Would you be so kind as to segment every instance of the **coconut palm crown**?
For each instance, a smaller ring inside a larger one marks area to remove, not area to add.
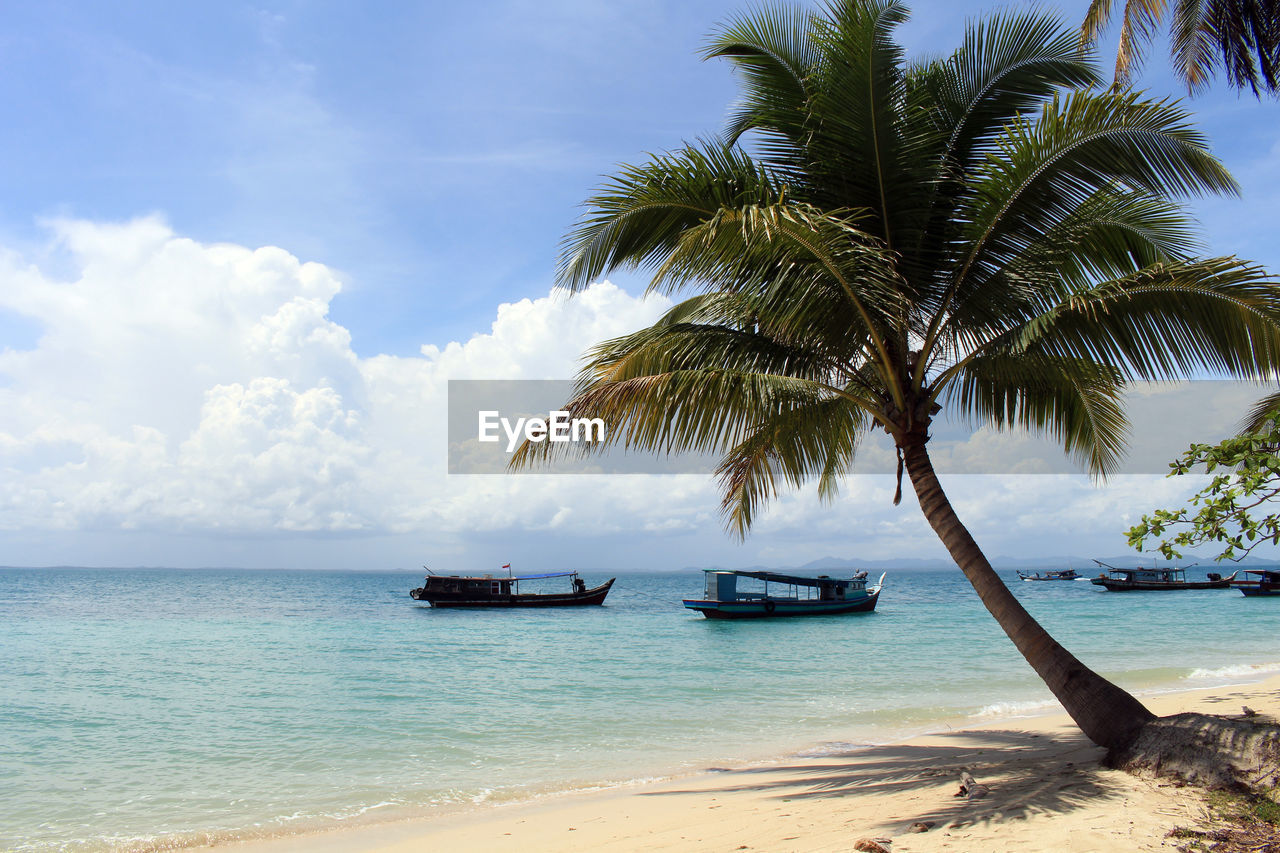
[[[867,432],[883,428],[892,438],[929,523],[1009,636],[1090,738],[1103,746],[1123,747],[1152,716],[1137,700],[1084,667],[1035,623],[1000,580],[947,501],[927,453],[930,423],[943,406],[977,424],[1042,431],[1098,476],[1114,470],[1125,445],[1124,382],[1178,378],[1198,370],[1226,376],[1273,376],[1280,361],[1280,299],[1265,272],[1233,258],[1197,258],[1192,227],[1171,195],[1236,192],[1236,184],[1177,104],[1126,93],[1080,91],[1101,81],[1076,32],[1042,12],[1008,13],[969,25],[959,49],[944,59],[909,65],[892,37],[907,10],[887,0],[843,0],[816,11],[773,6],[732,20],[715,33],[705,54],[733,62],[743,94],[724,135],[623,167],[588,200],[588,213],[566,239],[559,278],[576,291],[614,268],[651,268],[653,289],[686,296],[650,328],[600,344],[589,353],[570,411],[607,420],[613,440],[643,452],[715,452],[728,526],[744,536],[766,501],[780,490],[815,480],[823,498],[835,496]],[[512,465],[534,465],[559,445],[522,446]]]

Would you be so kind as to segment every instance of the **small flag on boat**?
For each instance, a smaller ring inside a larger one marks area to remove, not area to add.
[[[509,564],[505,564],[501,567],[504,569],[509,569],[511,566],[511,564],[507,563]]]

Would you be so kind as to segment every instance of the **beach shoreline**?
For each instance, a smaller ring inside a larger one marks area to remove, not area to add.
[[[1061,710],[1032,715],[958,721],[964,728],[942,728],[879,744],[824,751],[820,745],[774,758],[588,789],[577,789],[498,804],[485,803],[401,819],[380,819],[315,831],[219,842],[194,848],[259,853],[292,851],[408,853],[423,849],[540,851],[664,849],[686,851],[749,849],[777,851],[849,850],[859,838],[891,839],[893,851],[1033,850],[1072,851],[1172,849],[1167,832],[1201,822],[1207,814],[1197,791],[1100,767],[1103,750],[1088,743]],[[1246,704],[1264,714],[1280,717],[1280,674],[1217,686],[1146,691],[1141,698],[1159,715],[1190,711],[1232,715]],[[986,797],[971,801],[955,797],[962,768],[992,789]]]

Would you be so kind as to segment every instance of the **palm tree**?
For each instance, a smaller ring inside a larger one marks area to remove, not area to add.
[[[1206,87],[1215,65],[1221,64],[1231,85],[1238,89],[1249,87],[1258,97],[1264,91],[1273,95],[1280,93],[1280,0],[1177,0],[1173,5],[1170,23],[1171,59],[1178,74],[1193,94]],[[1141,62],[1144,48],[1155,36],[1169,8],[1166,0],[1130,0],[1123,6],[1115,71],[1116,86],[1127,85],[1132,72]],[[1091,0],[1082,29],[1082,38],[1092,43],[1105,31],[1112,17],[1117,0]]]
[[[1087,735],[1100,746],[1123,747],[1152,716],[1141,703],[1079,662],[1034,620],[1000,580],[946,498],[927,451],[931,421],[943,406],[979,424],[1044,431],[1098,476],[1115,469],[1127,432],[1121,402],[1125,380],[1176,378],[1201,368],[1232,376],[1274,375],[1280,360],[1280,300],[1265,272],[1231,258],[1196,259],[1191,227],[1169,194],[1235,192],[1236,185],[1176,104],[1125,94],[1062,91],[1098,83],[1098,73],[1062,22],[1039,12],[1001,15],[969,27],[958,50],[946,59],[908,65],[891,37],[907,12],[893,0],[837,0],[821,12],[772,7],[731,21],[715,35],[705,55],[730,59],[739,72],[744,95],[725,135],[621,168],[589,201],[589,212],[566,239],[559,280],[577,291],[615,267],[650,267],[655,290],[689,294],[654,325],[592,349],[568,409],[576,416],[604,417],[616,442],[648,452],[715,452],[728,527],[744,537],[763,504],[781,489],[816,479],[820,495],[832,498],[867,432],[884,428],[897,446],[899,493],[904,466],[924,514],[989,611]],[[532,466],[566,445],[522,446],[512,465]],[[751,132],[754,154],[738,143]]]

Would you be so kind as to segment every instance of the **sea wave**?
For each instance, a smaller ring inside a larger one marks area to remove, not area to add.
[[[1036,701],[1008,702],[998,702],[986,705],[970,716],[974,718],[1015,717],[1035,716],[1052,710],[1058,707],[1058,703],[1053,700],[1040,700]]]
[[[1185,676],[1185,680],[1206,681],[1228,681],[1238,679],[1253,680],[1280,672],[1280,662],[1249,664],[1236,664],[1218,668],[1197,668]]]

